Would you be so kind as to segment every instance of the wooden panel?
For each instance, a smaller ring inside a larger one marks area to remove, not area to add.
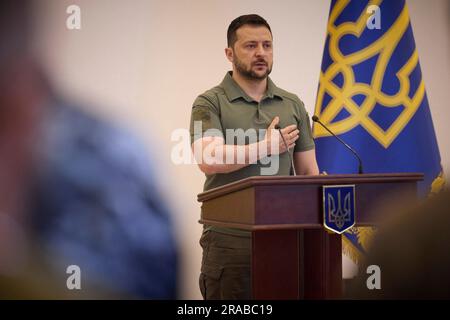
[[[237,192],[229,193],[217,198],[211,199],[203,203],[201,211],[202,220],[216,221],[220,222],[246,224],[249,225],[254,224],[255,199],[254,195],[254,191],[253,187],[248,189],[244,189]]]
[[[299,264],[298,230],[277,230],[275,231],[257,231],[252,233],[252,279],[253,299],[299,299]]]
[[[336,234],[330,234],[323,230],[318,229],[314,230],[303,230],[303,245],[301,249],[303,252],[303,274],[301,279],[304,286],[304,299],[335,299],[341,297],[342,293],[342,251],[341,236]]]
[[[321,225],[320,216],[318,213],[321,209],[320,201],[321,197],[321,185],[277,185],[275,186],[259,186],[255,187],[256,212],[255,223],[264,225],[271,224],[298,224]]]
[[[413,201],[417,200],[417,187],[415,182],[407,181],[406,182],[388,183],[375,183],[357,184],[355,189],[356,197],[356,219],[357,225],[376,225],[385,218],[386,209],[393,203],[406,199],[409,201]]]

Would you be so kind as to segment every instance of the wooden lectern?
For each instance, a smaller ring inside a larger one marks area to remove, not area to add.
[[[333,299],[340,298],[342,294],[342,253],[341,235],[329,233],[323,229],[323,206],[322,185],[355,185],[356,217],[356,226],[376,225],[382,213],[377,208],[394,195],[407,193],[417,197],[417,182],[423,179],[423,174],[413,173],[396,173],[394,174],[362,174],[306,176],[255,176],[231,183],[205,192],[198,195],[198,201],[202,202],[200,223],[248,230],[252,231],[252,252],[251,259],[252,299]]]

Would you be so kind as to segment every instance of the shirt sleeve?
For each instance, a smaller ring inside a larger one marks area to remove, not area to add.
[[[200,95],[194,102],[191,112],[190,129],[191,144],[196,140],[203,137],[214,136],[223,137],[223,130],[220,118],[220,113],[218,105],[214,103],[212,99],[202,95]]]
[[[294,152],[301,152],[311,150],[315,148],[315,145],[311,129],[310,118],[306,110],[303,102],[299,98],[297,104],[299,115],[298,127],[299,133],[299,138],[296,142]]]

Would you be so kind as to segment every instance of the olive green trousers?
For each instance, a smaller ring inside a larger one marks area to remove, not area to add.
[[[251,299],[251,277],[250,273],[251,267],[251,237],[232,235],[222,233],[209,230],[203,233],[199,243],[203,249],[201,272],[199,282],[201,292],[204,299],[209,300],[233,300],[237,299],[242,300],[247,299]]]

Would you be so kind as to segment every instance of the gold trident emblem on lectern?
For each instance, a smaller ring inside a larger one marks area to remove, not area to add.
[[[351,222],[351,197],[350,199],[351,194],[349,192],[345,195],[343,203],[341,203],[341,191],[338,191],[337,196],[337,207],[335,201],[335,200],[332,194],[328,194],[328,213],[329,217],[328,221],[335,224],[340,230],[344,226],[345,222]]]

